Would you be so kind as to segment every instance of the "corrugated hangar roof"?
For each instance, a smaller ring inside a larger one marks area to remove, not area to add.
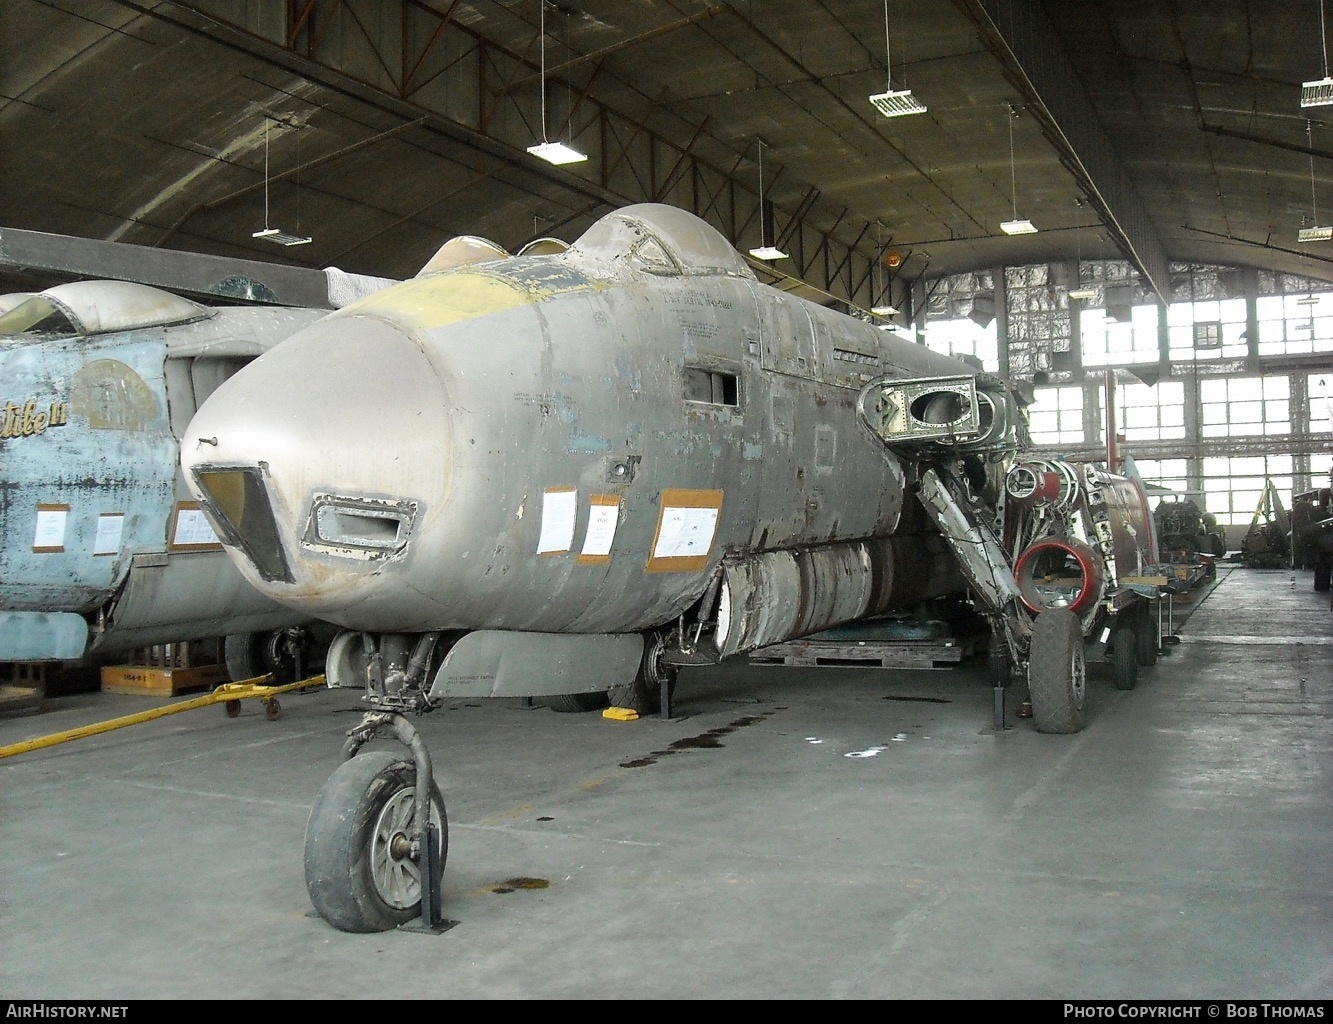
[[[756,270],[779,286],[867,305],[920,279],[1005,265],[1121,255],[1135,263],[1147,288],[1165,291],[1171,262],[1249,265],[1333,280],[1333,241],[1298,242],[1300,228],[1332,223],[1333,106],[1302,106],[1302,84],[1328,77],[1320,0],[1275,4],[1249,0],[590,0],[293,0],[7,0],[0,9],[5,58],[0,65],[0,226],[397,277],[410,276],[452,235],[485,235],[512,251],[540,235],[573,239],[597,217],[628,202],[663,201],[701,213],[744,251],[765,241],[790,255]],[[555,167],[526,152],[541,140],[566,141],[589,159]],[[867,97],[906,90],[926,112],[886,119]],[[313,240],[288,248],[252,236],[267,226]],[[1028,218],[1036,234],[1007,236],[1000,222]]]

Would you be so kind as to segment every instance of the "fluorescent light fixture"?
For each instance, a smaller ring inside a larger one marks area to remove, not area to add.
[[[894,91],[869,96],[868,100],[884,117],[889,118],[927,112],[927,107],[914,97],[910,89]]]
[[[774,246],[770,245],[763,245],[759,247],[750,249],[749,253],[752,257],[762,260],[769,261],[787,258],[788,254]]]
[[[1095,289],[1085,288],[1071,289],[1067,294],[1070,299],[1087,300],[1095,298],[1096,294]]]
[[[879,305],[871,308],[871,313],[877,316],[890,317],[895,315],[899,312],[897,308],[891,305]]]
[[[1320,106],[1333,104],[1333,77],[1326,77],[1322,79],[1303,83],[1300,102],[1301,108]]]
[[[1312,295],[1309,295],[1298,298],[1295,304],[1304,305],[1315,305],[1319,303],[1319,298]]]
[[[278,229],[269,227],[252,233],[253,238],[266,240],[284,246],[293,246],[307,244],[313,241],[310,236],[297,236]]]
[[[1333,227],[1323,226],[1312,226],[1299,229],[1298,234],[1298,242],[1304,242],[1325,241],[1333,239]]]
[[[557,142],[545,142],[528,147],[527,152],[554,165],[562,165],[580,162],[587,160],[587,155],[578,151],[563,143]]]
[[[1005,234],[1012,235],[1019,235],[1036,233],[1038,229],[1027,219],[1016,219],[1000,223],[1000,228]]]

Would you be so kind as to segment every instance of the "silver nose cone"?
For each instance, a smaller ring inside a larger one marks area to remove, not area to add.
[[[202,405],[182,439],[182,467],[191,488],[210,513],[242,570],[260,589],[285,602],[318,614],[335,594],[342,604],[375,564],[407,557],[418,517],[445,502],[450,482],[450,422],[446,392],[433,365],[412,336],[382,319],[336,314],[285,341],[228,380]]]

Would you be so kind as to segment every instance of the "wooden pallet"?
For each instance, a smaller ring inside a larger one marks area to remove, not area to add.
[[[978,642],[975,638],[896,641],[854,641],[808,638],[774,645],[751,652],[748,660],[753,664],[774,664],[792,667],[871,667],[917,669],[940,669],[953,667],[976,652]]]
[[[0,716],[21,715],[34,713],[40,710],[46,691],[46,667],[44,663],[27,663],[19,662],[0,667]]]

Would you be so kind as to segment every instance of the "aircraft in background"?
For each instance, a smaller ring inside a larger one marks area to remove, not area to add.
[[[0,228],[0,265],[27,273],[91,277],[0,297],[0,441],[5,470],[0,500],[0,662],[104,663],[151,645],[225,636],[224,657],[233,679],[294,670],[297,659],[309,656],[319,623],[251,588],[227,558],[179,473],[179,438],[197,407],[222,382],[261,353],[340,306],[392,283],[388,280],[38,233]]]

